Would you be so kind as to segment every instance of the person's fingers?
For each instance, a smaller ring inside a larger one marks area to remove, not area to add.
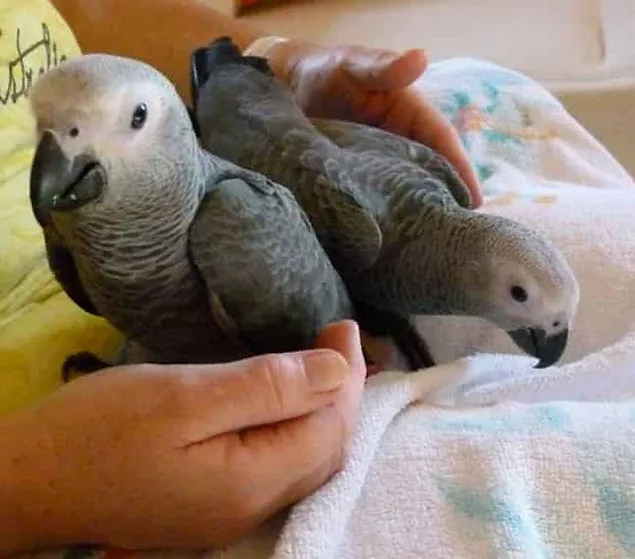
[[[408,86],[423,74],[428,64],[427,56],[423,50],[417,49],[410,50],[400,54],[385,50],[354,47],[345,47],[346,51],[340,62],[340,68],[357,81],[363,87],[369,90],[386,90],[401,89]]]
[[[290,483],[280,484],[278,494],[272,498],[272,511],[279,510],[298,501],[319,488],[335,474],[342,470],[344,464],[348,442],[348,428],[342,424],[341,416],[334,407],[330,406],[316,412],[303,420],[295,420],[295,432],[289,430],[286,448],[289,448],[288,461],[284,464],[290,468],[294,468],[297,472],[293,480],[289,479]]]
[[[362,349],[360,329],[354,321],[345,320],[334,324],[323,330],[316,343],[317,347],[331,347],[344,356],[351,368],[351,373],[342,389],[338,394],[334,405],[336,410],[342,417],[342,424],[345,430],[345,441],[347,445],[352,435],[356,422],[366,377],[366,365]]]
[[[356,322],[349,320],[345,320],[330,325],[321,332],[316,343],[317,347],[332,348],[344,357],[350,366],[351,370],[350,374],[337,397],[336,406],[339,405],[348,425],[352,428],[361,399],[366,373],[366,364],[362,348],[360,331]]]
[[[208,470],[206,464],[210,461],[215,464],[220,453],[224,460],[224,469],[229,479],[236,480],[228,497],[227,507],[236,518],[243,520],[242,529],[248,531],[277,512],[297,502],[319,488],[341,469],[345,453],[345,429],[340,415],[333,406],[327,406],[305,416],[270,425],[251,428],[239,433],[226,433],[211,440],[209,446],[205,443],[189,448],[187,456],[188,469],[200,475]]]
[[[321,331],[316,341],[316,347],[333,349],[342,355],[353,369],[353,373],[359,375],[365,366],[365,364],[361,347],[360,333],[358,325],[354,321],[348,320],[343,320],[327,326]]]
[[[448,132],[448,140],[444,146],[442,138],[439,146],[439,150],[454,167],[456,171],[465,183],[470,193],[471,201],[471,208],[475,209],[479,207],[483,204],[483,195],[481,183],[465,149],[461,143],[458,133],[453,127]],[[454,139],[450,138],[454,135]]]
[[[179,434],[182,439],[179,444],[186,446],[200,442],[222,433],[236,431],[259,425],[269,424],[304,415],[331,403],[350,375],[350,367],[340,353],[331,349],[318,349],[303,352],[265,355],[227,364],[193,368],[185,371],[171,393],[166,397],[167,416],[180,415],[187,418],[187,431]]]
[[[226,433],[225,437],[239,437],[242,448],[258,455],[258,463],[264,466],[270,460],[272,465],[283,463],[288,464],[291,470],[294,462],[306,463],[309,470],[313,472],[313,465],[328,462],[338,462],[344,447],[347,443],[354,426],[365,380],[365,364],[361,348],[359,328],[354,321],[344,320],[326,327],[320,334],[316,346],[332,348],[350,364],[350,372],[343,387],[339,390],[333,403],[304,416],[279,422],[275,425],[265,425],[248,429],[239,434]],[[298,469],[302,470],[301,464],[297,464]]]
[[[251,503],[250,508],[256,510],[278,510],[295,502],[320,486],[341,468],[355,423],[365,380],[365,364],[361,348],[360,334],[356,323],[346,320],[328,326],[321,333],[316,345],[334,349],[342,355],[350,365],[351,373],[334,403],[302,417],[292,419],[273,425],[257,427],[238,433],[221,435],[215,442],[222,438],[226,446],[226,454],[230,470],[239,472],[247,470],[251,471],[249,481],[254,487],[263,488],[256,503]]]
[[[380,128],[385,119],[387,111],[387,106],[386,99],[388,92],[370,92],[363,90],[355,92],[350,98],[351,112],[355,121],[368,125]]]

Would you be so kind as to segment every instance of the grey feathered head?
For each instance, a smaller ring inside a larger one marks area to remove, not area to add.
[[[573,271],[562,252],[546,238],[534,230],[520,223],[501,216],[473,213],[465,230],[469,249],[462,252],[463,262],[455,268],[462,270],[455,279],[457,283],[456,289],[467,297],[468,314],[485,318],[507,331],[518,346],[528,353],[539,357],[541,366],[549,366],[559,359],[567,345],[569,330],[575,318],[580,298],[580,288]]]
[[[31,109],[35,118],[38,144],[33,163],[31,179],[31,200],[35,216],[42,225],[53,210],[57,214],[72,212],[91,216],[106,215],[114,208],[130,203],[132,208],[142,199],[147,205],[153,201],[167,205],[180,196],[173,177],[189,173],[198,145],[187,110],[170,81],[156,69],[140,61],[104,54],[89,54],[70,59],[42,75],[33,86],[30,96]],[[180,181],[183,189],[187,181]]]

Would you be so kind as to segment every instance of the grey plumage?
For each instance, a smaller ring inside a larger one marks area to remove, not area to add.
[[[107,55],[85,55],[68,61],[40,77],[31,93],[31,105],[37,124],[39,141],[31,174],[31,196],[34,213],[42,227],[51,268],[69,296],[86,311],[103,316],[129,339],[125,360],[169,363],[222,362],[257,354],[311,348],[319,331],[330,322],[354,315],[344,284],[321,246],[306,215],[288,189],[200,149],[186,109],[171,83],[157,70],[138,61]]]
[[[456,171],[444,157],[426,146],[390,132],[358,123],[319,118],[312,118],[311,122],[315,128],[328,138],[335,144],[349,152],[358,152],[376,156],[379,162],[386,161],[387,157],[396,158],[395,165],[406,165],[403,171],[409,174],[413,183],[420,189],[420,185],[429,186],[423,181],[426,177],[430,183],[435,179],[438,181],[435,186],[443,185],[443,190],[447,190],[461,207],[468,208],[472,205],[470,194],[465,184]],[[383,173],[390,174],[389,168],[382,168]]]
[[[307,118],[293,99],[291,91],[275,79],[263,59],[243,56],[228,38],[221,38],[194,53],[192,66],[195,112],[203,146],[210,151],[289,187],[307,213],[322,243],[347,285],[357,308],[386,320],[396,316],[407,322],[413,314],[480,316],[507,330],[521,348],[539,357],[541,366],[549,365],[559,358],[566,346],[568,327],[574,316],[579,297],[578,284],[564,256],[538,233],[511,220],[470,210],[470,195],[464,183],[444,158],[427,147],[388,132],[358,124]]]

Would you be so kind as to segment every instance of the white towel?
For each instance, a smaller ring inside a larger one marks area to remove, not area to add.
[[[612,558],[635,557],[635,201],[635,183],[619,164],[541,87],[519,74],[483,62],[461,59],[433,65],[419,84],[457,125],[485,185],[488,204],[482,209],[526,222],[548,234],[568,256],[581,284],[581,305],[563,364],[546,370],[533,369],[534,360],[520,354],[505,334],[477,319],[421,318],[418,324],[442,364],[421,373],[385,372],[369,380],[351,454],[343,471],[315,493],[235,546],[202,554],[209,559],[350,559]],[[199,553],[135,554],[150,557],[196,557]]]
[[[622,346],[611,348],[601,360],[594,356],[535,380],[524,359],[480,357],[437,368],[429,373],[382,375],[370,382],[359,430],[346,470],[293,510],[272,556],[277,559],[417,558],[553,558],[584,557],[603,559],[635,556],[635,384],[633,364],[635,336],[631,336]],[[625,352],[630,353],[630,366],[618,368],[606,366],[611,357],[623,358]],[[616,383],[598,383],[597,373],[609,375]]]

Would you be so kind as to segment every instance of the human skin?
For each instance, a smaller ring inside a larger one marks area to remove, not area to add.
[[[348,320],[328,326],[320,335],[315,350],[261,356],[228,364],[185,366],[136,365],[111,368],[72,381],[38,404],[0,418],[0,555],[7,556],[17,552],[89,543],[134,549],[210,548],[234,541],[281,510],[316,490],[343,466],[358,415],[366,373],[357,324]]]

